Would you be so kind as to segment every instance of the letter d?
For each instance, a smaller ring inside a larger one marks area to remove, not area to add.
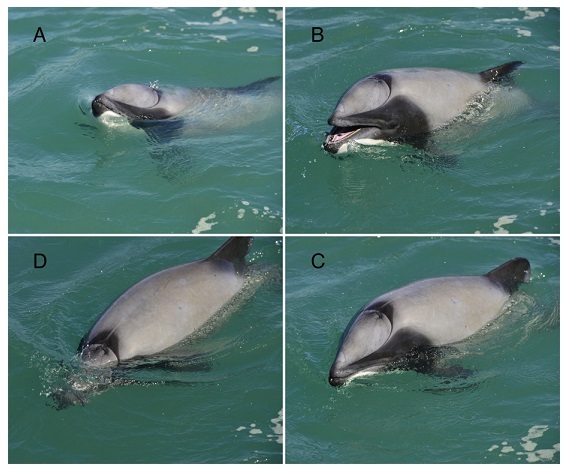
[[[43,254],[39,253],[35,253],[34,256],[34,268],[43,268],[46,266],[47,260],[46,256]]]

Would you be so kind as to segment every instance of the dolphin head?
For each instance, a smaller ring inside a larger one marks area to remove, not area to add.
[[[337,354],[329,373],[329,383],[333,386],[341,386],[349,379],[364,372],[385,370],[389,356],[383,349],[390,337],[393,329],[391,320],[392,308],[390,304],[372,302],[357,313],[351,321],[343,333]]]
[[[393,73],[378,73],[365,78],[352,85],[340,99],[327,124],[334,126],[327,135],[323,144],[324,149],[331,153],[341,153],[347,151],[349,144],[356,142],[362,144],[374,145],[382,141],[415,140],[415,144],[422,146],[420,136],[426,135],[430,130],[430,123],[422,109],[417,106],[409,95],[403,95],[400,87],[392,88],[394,77]]]
[[[118,357],[111,348],[106,345],[100,344],[88,344],[80,353],[80,357],[83,362],[89,366],[94,367],[103,367],[112,366],[118,363]]]
[[[338,153],[342,151],[345,145],[353,141],[368,140],[385,140],[394,133],[397,123],[372,115],[375,110],[383,106],[391,96],[391,76],[384,74],[375,74],[359,81],[353,85],[343,94],[327,123],[334,127],[327,134],[323,147],[330,153]]]
[[[149,86],[137,84],[125,84],[113,88],[95,97],[92,103],[92,109],[95,117],[99,117],[105,114],[112,114],[126,117],[131,119],[152,120],[168,119],[173,115],[161,104],[162,98],[162,92]]]

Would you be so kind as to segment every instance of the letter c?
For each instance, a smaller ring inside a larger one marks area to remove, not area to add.
[[[324,260],[320,265],[317,265],[315,262],[315,257],[319,256],[323,259],[325,258],[323,254],[321,253],[317,253],[313,255],[311,261],[313,267],[317,269],[323,268],[325,264]]]

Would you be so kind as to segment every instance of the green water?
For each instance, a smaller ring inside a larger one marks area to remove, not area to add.
[[[424,238],[408,237],[352,238],[320,237],[304,238],[286,237],[286,381],[285,438],[287,463],[515,463],[559,461],[559,356],[560,340],[559,317],[559,242],[557,238]],[[531,281],[521,287],[509,309],[479,333],[456,345],[446,355],[449,363],[473,372],[469,377],[462,379],[420,374],[412,371],[398,371],[357,378],[344,387],[336,389],[328,384],[328,373],[335,356],[340,338],[349,321],[360,308],[375,297],[418,279],[454,275],[481,275],[516,256],[529,258],[532,269]],[[316,264],[326,263],[319,269],[312,268],[311,259],[317,252]]]
[[[253,270],[250,280],[253,288],[241,302],[212,326],[207,335],[188,344],[188,352],[199,355],[207,368],[194,371],[149,370],[131,375],[130,379],[143,381],[142,385],[117,386],[92,397],[84,407],[77,405],[59,411],[45,394],[65,381],[64,372],[76,350],[79,342],[105,308],[122,292],[141,279],[163,269],[210,255],[226,239],[222,238],[53,238],[10,238],[9,253],[9,461],[41,463],[207,463],[277,463],[282,461],[282,335],[281,242],[274,238],[256,238],[248,260]],[[33,269],[34,253],[46,254],[48,264],[42,269]]]
[[[8,462],[18,463],[559,463],[559,311],[560,176],[559,171],[559,8],[351,8],[339,8],[8,8],[8,43],[8,243]],[[189,361],[180,368],[142,368],[87,399],[88,403],[58,410],[49,393],[58,387],[84,383],[71,362],[80,340],[111,301],[136,282],[163,269],[208,256],[232,234],[259,234],[250,253],[251,279],[243,296],[199,335],[182,343]],[[371,299],[417,279],[451,275],[480,275],[519,255],[530,260],[533,274],[502,315],[480,332],[443,353],[443,360],[472,373],[460,379],[401,371],[361,377],[338,389],[328,385],[328,375],[342,332],[356,311]],[[513,60],[524,61],[511,83],[499,88],[481,103],[487,107],[434,134],[427,152],[405,145],[361,146],[335,157],[322,149],[328,119],[342,93],[358,79],[388,68],[439,67],[476,72]],[[220,131],[158,139],[123,122],[102,122],[90,114],[93,97],[119,84],[159,82],[159,87],[237,87],[272,76],[282,77],[268,89],[276,103],[257,123],[244,123],[244,113]],[[35,253],[47,255],[46,268],[33,268]],[[312,27],[323,28],[324,41],[312,42]],[[40,25],[48,42],[31,41]]]
[[[289,9],[286,13],[286,227],[287,233],[517,233],[556,233],[559,229],[559,10],[477,9],[407,9],[385,8],[363,9]],[[515,89],[501,95],[496,102],[505,112],[484,124],[472,120],[460,129],[447,129],[434,145],[435,154],[429,157],[409,146],[367,148],[336,158],[320,147],[330,126],[326,122],[340,97],[348,87],[361,78],[385,69],[409,67],[439,67],[478,72],[512,60],[524,61],[517,75]],[[311,42],[311,27],[324,28],[323,42]]]
[[[255,12],[232,9],[36,9],[18,9],[9,10],[9,229],[11,233],[279,233],[282,226],[282,152],[281,107],[276,106],[264,120],[236,131],[214,132],[207,136],[177,138],[169,142],[150,142],[143,131],[125,124],[116,128],[107,127],[92,116],[89,104],[95,96],[119,84],[159,82],[160,86],[197,87],[238,87],[270,76],[282,76],[282,22],[276,10],[260,9]],[[32,41],[39,23],[48,42]],[[271,93],[281,95],[281,80]]]

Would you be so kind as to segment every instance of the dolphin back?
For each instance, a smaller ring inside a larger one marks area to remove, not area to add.
[[[241,274],[246,266],[245,258],[251,248],[253,241],[253,237],[232,237],[226,242],[207,259],[210,260],[224,260],[233,263],[237,273]]]
[[[493,282],[501,287],[510,294],[514,293],[518,288],[519,284],[528,282],[530,278],[530,262],[525,258],[518,257],[508,261],[484,275]]]

